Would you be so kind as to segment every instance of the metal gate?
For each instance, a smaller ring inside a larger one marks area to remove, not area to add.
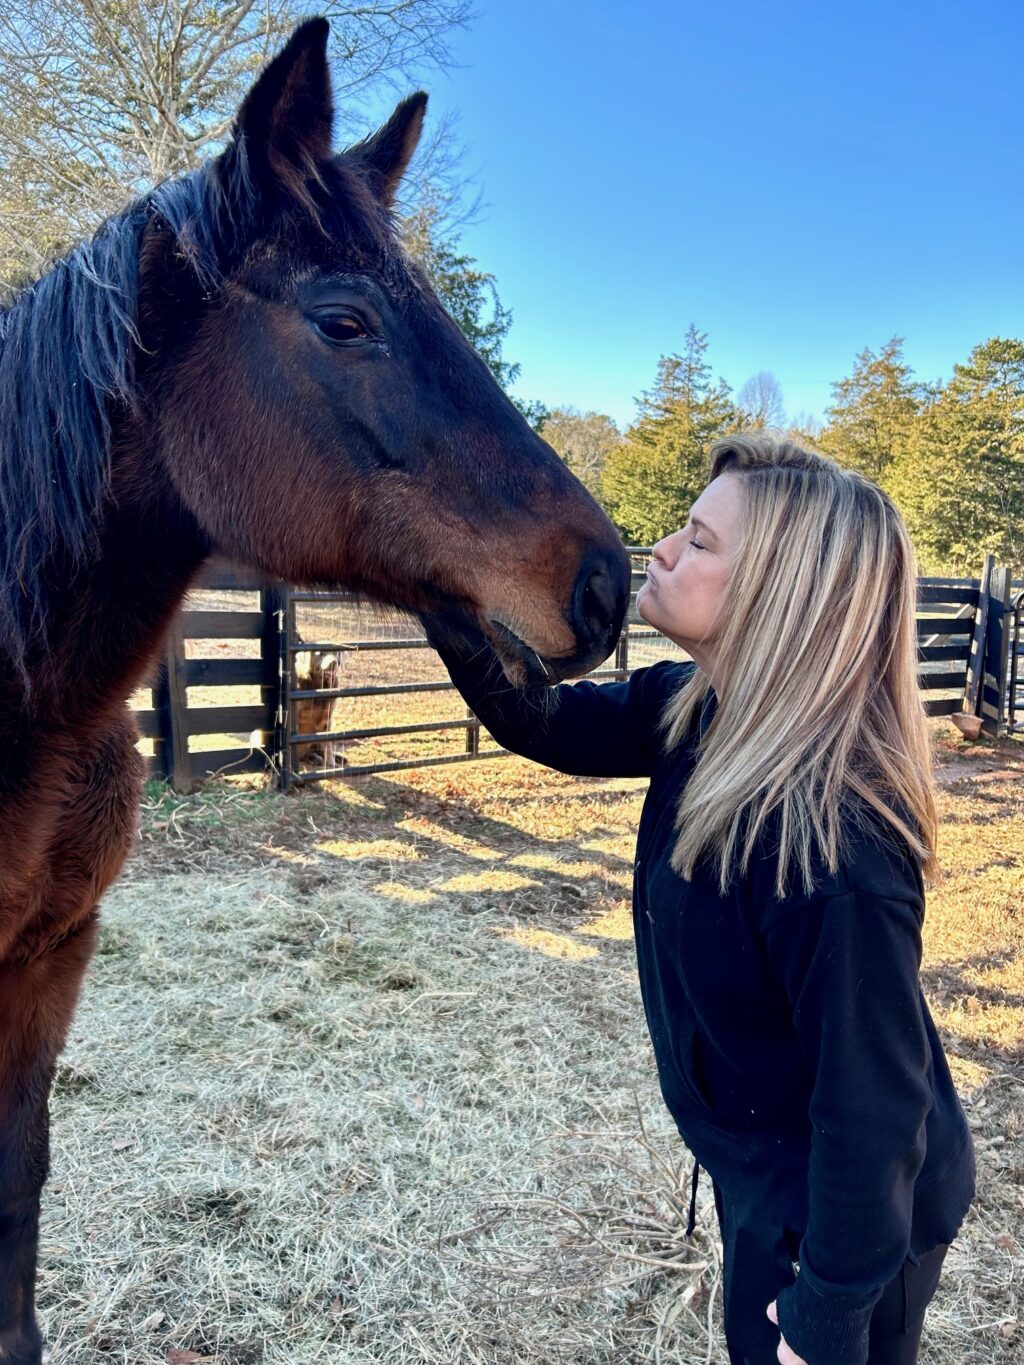
[[[285,789],[339,775],[351,776],[398,771],[502,756],[507,752],[494,744],[470,711],[459,700],[458,715],[426,718],[411,715],[399,722],[334,725],[335,704],[345,704],[349,713],[375,698],[388,698],[391,712],[400,704],[429,695],[458,693],[447,677],[408,680],[410,653],[425,650],[443,675],[443,671],[417,620],[406,617],[371,631],[374,612],[349,594],[285,589],[282,602],[281,657],[281,702],[278,719],[281,766],[280,785]],[[337,656],[348,663],[371,654],[403,658],[396,677],[349,685],[316,686],[315,679],[296,668],[303,655],[321,659]],[[347,749],[399,737],[442,736],[450,731],[460,737],[456,751],[407,757],[375,757],[370,761],[352,761],[343,753],[341,764],[326,761],[330,750]],[[636,568],[630,616],[609,665],[587,675],[592,679],[625,679],[634,665],[630,660],[630,642],[661,641],[662,651],[680,652],[653,629],[635,626],[635,589],[645,570]],[[317,617],[345,621],[356,629],[325,631],[318,628]]]
[[[381,620],[349,594],[282,589],[280,684],[277,743],[283,788],[331,777],[391,772],[504,756],[465,706],[448,707],[447,695],[455,691],[414,617]],[[918,631],[921,686],[929,715],[959,714],[972,684],[983,724],[993,734],[1009,719],[1010,727],[1024,731],[1024,591],[1011,598],[1008,571],[995,568],[988,557],[982,579],[921,579],[918,588]],[[609,664],[588,675],[591,679],[626,679],[633,670],[662,658],[686,658],[682,651],[638,617],[635,600],[651,550],[645,547],[627,547],[633,562],[632,596],[624,629]],[[342,673],[353,671],[357,660],[363,676],[356,682],[317,687],[298,675],[296,662],[303,654],[340,657]],[[308,746],[321,746],[321,758],[331,745],[345,750],[337,767],[310,757]],[[423,700],[437,694],[442,713],[429,712]],[[993,596],[985,587],[997,577],[1000,589]],[[997,627],[1001,644],[985,640]],[[344,710],[344,723],[336,724],[335,710]]]

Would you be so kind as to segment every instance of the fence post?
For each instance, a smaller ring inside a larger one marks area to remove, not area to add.
[[[986,554],[980,584],[978,602],[973,631],[960,712],[952,715],[951,719],[968,739],[976,739],[980,736],[982,721],[979,714],[983,687],[990,583],[994,564],[994,557]]]
[[[1008,732],[1013,735],[1020,728],[1016,720],[1018,681],[1018,664],[1021,651],[1021,627],[1024,616],[1024,590],[1013,597],[1010,620],[1010,655],[1008,689]]]
[[[290,740],[292,729],[292,702],[289,694],[293,687],[294,664],[295,654],[291,646],[297,642],[296,611],[290,585],[282,584],[279,591],[279,616],[281,627],[278,633],[279,655],[277,730],[280,765],[279,786],[282,791],[288,792],[293,784],[292,746]]]
[[[1010,626],[1010,569],[1006,566],[994,566],[989,583],[984,666],[981,693],[982,732],[995,738],[1008,727],[1007,685]]]
[[[615,665],[618,681],[627,681],[629,674],[629,624],[628,613],[616,647],[615,656]]]
[[[192,790],[192,771],[188,745],[187,667],[185,653],[183,613],[179,611],[175,616],[166,640],[163,665],[154,692],[155,708],[159,714],[165,772],[173,789],[181,794]]]
[[[474,757],[479,757],[480,751],[480,724],[471,709],[467,707],[466,747],[464,752]]]
[[[263,617],[263,629],[260,646],[263,675],[261,698],[267,713],[266,729],[271,756],[280,775],[282,760],[280,701],[281,703],[282,639],[284,632],[284,604],[285,586],[280,580],[260,587],[260,604]]]

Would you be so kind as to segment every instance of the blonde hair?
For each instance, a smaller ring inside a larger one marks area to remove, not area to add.
[[[770,817],[778,824],[777,896],[786,896],[786,866],[797,865],[810,894],[815,848],[832,874],[843,856],[843,819],[860,799],[905,840],[928,879],[935,876],[937,824],[929,732],[918,686],[915,615],[917,566],[907,530],[892,500],[868,479],[790,441],[758,432],[718,440],[711,449],[709,481],[727,472],[741,479],[745,508],[740,537],[718,620],[715,660],[724,682],[713,721],[697,746],[699,759],[679,801],[673,867],[688,880],[702,855],[716,857],[723,894],[736,867],[743,874]],[[669,748],[681,743],[712,684],[699,667],[665,709],[664,723]]]

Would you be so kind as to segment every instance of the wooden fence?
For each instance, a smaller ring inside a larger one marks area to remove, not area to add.
[[[221,562],[211,562],[176,620],[153,685],[136,695],[134,706],[153,775],[168,778],[178,790],[187,790],[210,774],[275,770],[284,788],[338,774],[321,766],[306,772],[296,760],[296,745],[332,741],[351,750],[375,740],[394,746],[396,738],[453,735],[459,745],[454,752],[416,756],[371,753],[369,761],[346,759],[343,772],[350,776],[499,756],[503,751],[482,743],[480,723],[468,712],[428,720],[404,712],[420,694],[453,691],[448,680],[407,680],[408,663],[395,665],[396,676],[317,691],[300,685],[295,673],[295,655],[304,650],[338,650],[349,667],[385,652],[430,650],[415,621],[374,637],[348,595],[300,592]],[[935,716],[977,716],[984,734],[1024,731],[1024,584],[988,558],[979,579],[920,579],[917,622],[921,684],[927,711]],[[635,592],[644,575],[647,549],[634,548],[634,595],[625,629],[612,659],[590,678],[624,678],[656,648],[669,656],[678,651],[636,616]],[[294,726],[295,705],[302,700],[336,701],[344,722],[336,730],[300,732]],[[299,638],[296,614],[333,606],[344,609],[344,638]],[[345,714],[369,698],[382,698],[392,712],[385,720],[362,724]]]
[[[1024,583],[1013,583],[1008,644],[1009,652],[1007,702],[1007,728],[1010,733],[1024,732]]]
[[[147,699],[137,695],[135,712],[143,739],[153,741],[149,762],[151,775],[169,778],[178,790],[188,790],[198,781],[222,770],[237,773],[261,771],[276,763],[277,715],[280,701],[281,585],[260,579],[251,570],[212,560],[172,626]],[[226,608],[210,608],[202,600],[210,595],[234,598]],[[205,657],[196,657],[192,645],[199,642],[213,647]],[[217,644],[229,642],[236,647],[218,656]],[[241,689],[248,694],[242,702],[227,698]],[[201,689],[207,704],[196,704],[195,693]]]

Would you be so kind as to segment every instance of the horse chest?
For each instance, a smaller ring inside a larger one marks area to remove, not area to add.
[[[0,856],[0,963],[33,959],[62,940],[92,914],[97,901],[118,874],[134,842],[143,768],[131,722],[124,714],[101,732],[86,736],[48,735],[47,755],[26,794],[4,804]]]

